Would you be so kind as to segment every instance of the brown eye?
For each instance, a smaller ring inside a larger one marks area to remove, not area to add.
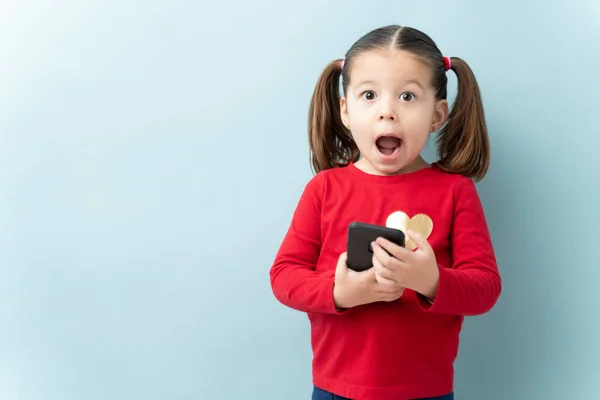
[[[402,100],[408,102],[413,101],[415,97],[413,93],[409,92],[406,92],[401,95]]]
[[[371,91],[365,91],[362,96],[366,99],[366,100],[371,101],[375,99],[375,94]]]

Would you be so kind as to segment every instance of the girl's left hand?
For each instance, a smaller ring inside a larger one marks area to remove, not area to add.
[[[406,235],[417,244],[417,249],[412,251],[397,245],[383,238],[379,238],[372,243],[373,251],[373,264],[377,279],[380,283],[392,286],[397,286],[410,289],[420,293],[432,301],[436,296],[439,279],[439,272],[434,252],[428,241],[419,234],[409,230]],[[385,251],[386,249],[392,256]]]

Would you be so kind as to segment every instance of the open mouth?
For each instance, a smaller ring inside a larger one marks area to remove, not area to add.
[[[396,137],[385,135],[378,138],[376,142],[376,145],[380,153],[386,156],[390,156],[395,154],[400,148],[402,144],[402,140]]]

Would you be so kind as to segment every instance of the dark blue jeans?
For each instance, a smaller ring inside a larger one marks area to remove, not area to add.
[[[312,400],[351,400],[331,393],[321,389],[317,387],[314,387],[312,395]],[[454,400],[454,394],[452,393],[445,395],[436,397],[421,399],[420,400]],[[417,400],[419,399],[414,399]]]

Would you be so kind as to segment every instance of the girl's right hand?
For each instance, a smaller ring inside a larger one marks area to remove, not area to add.
[[[335,280],[333,294],[335,306],[340,309],[345,309],[379,301],[391,302],[396,300],[402,296],[404,288],[382,284],[377,281],[375,273],[375,268],[360,272],[353,271],[348,268],[346,263],[347,257],[347,253],[342,253],[338,260],[335,273]]]

